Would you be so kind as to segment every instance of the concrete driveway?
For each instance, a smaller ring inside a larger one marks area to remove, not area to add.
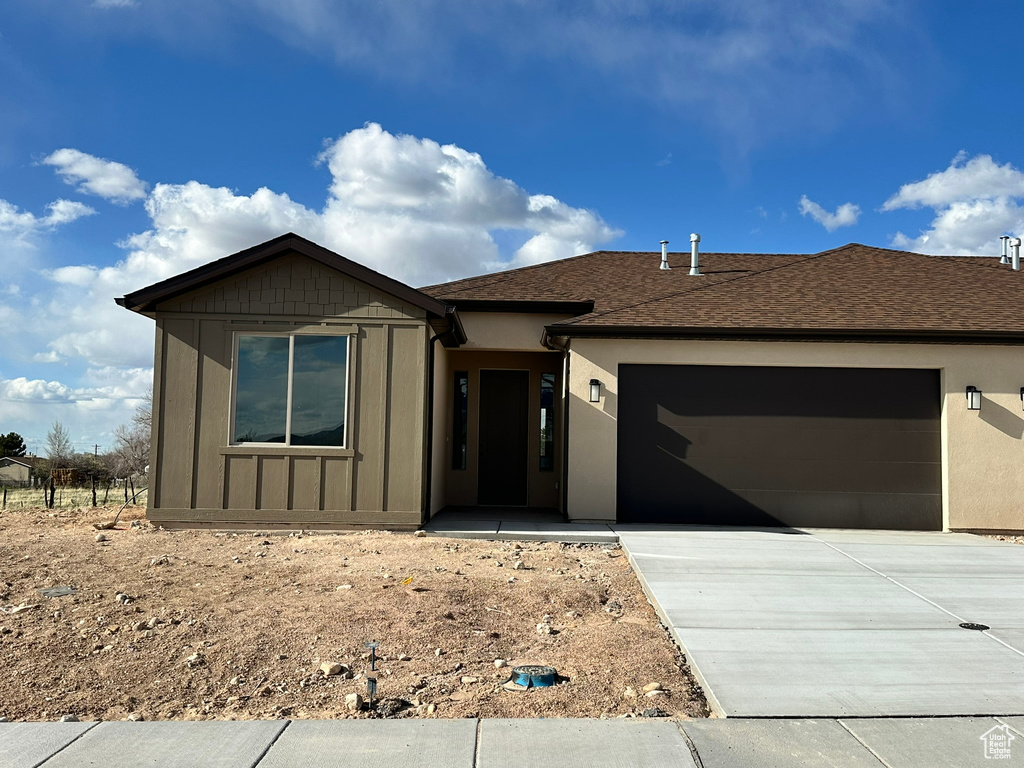
[[[733,717],[807,717],[985,715],[1024,714],[1024,547],[964,534],[827,530],[678,528],[613,525],[651,600],[688,658],[717,714]],[[963,621],[989,625],[987,632],[960,628]]]

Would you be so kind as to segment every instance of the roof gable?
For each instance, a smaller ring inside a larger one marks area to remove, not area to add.
[[[30,463],[25,457],[14,457],[8,456],[6,457],[0,457],[0,463],[7,467],[11,464],[16,464],[32,470],[34,463]]]
[[[346,258],[295,234],[290,233],[209,263],[128,294],[115,300],[119,305],[136,312],[152,315],[157,305],[188,293],[198,291],[211,284],[228,279],[242,272],[293,252],[300,254],[386,294],[393,296],[405,304],[420,308],[429,316],[442,317],[451,312],[444,303],[405,284]]]
[[[228,314],[235,315],[304,315],[342,317],[424,318],[427,312],[421,307],[399,300],[391,294],[381,291],[308,257],[293,251],[190,291],[156,303],[155,311]]]

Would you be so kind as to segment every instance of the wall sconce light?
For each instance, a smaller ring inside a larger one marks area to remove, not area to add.
[[[968,407],[968,410],[979,411],[981,407],[982,391],[973,386],[968,386],[966,389],[966,395]]]
[[[596,403],[600,401],[601,387],[601,382],[596,379],[590,379],[590,393],[589,402]]]

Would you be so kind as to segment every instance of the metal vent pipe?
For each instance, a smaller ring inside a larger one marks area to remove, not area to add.
[[[701,275],[699,267],[698,245],[701,240],[700,234],[694,233],[690,235],[691,249],[691,263],[689,275],[693,276],[697,276]]]
[[[1009,241],[1011,252],[1011,259],[1012,269],[1015,271],[1019,271],[1021,267],[1020,264],[1020,256],[1021,238],[1015,238]]]
[[[669,241],[665,240],[660,241],[662,250],[661,255],[661,259],[660,270],[668,270],[672,268],[668,265],[667,246]]]
[[[1000,264],[1008,264],[1010,263],[1008,255],[1008,242],[1011,238],[1007,235],[1000,236],[1001,246],[1001,253]]]

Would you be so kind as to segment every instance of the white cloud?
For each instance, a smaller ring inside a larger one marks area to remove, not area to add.
[[[510,180],[494,175],[479,155],[461,148],[411,136],[391,134],[370,123],[329,143],[318,158],[331,172],[331,182],[322,211],[313,210],[265,187],[247,195],[193,181],[183,184],[156,184],[144,202],[151,228],[123,240],[126,257],[112,266],[68,265],[46,272],[52,282],[44,299],[37,297],[29,311],[33,328],[45,340],[46,352],[36,352],[37,362],[78,361],[93,366],[149,367],[152,357],[152,322],[115,306],[113,298],[287,232],[292,231],[409,284],[420,285],[506,267],[531,264],[585,252],[622,234],[594,212],[569,205],[549,195],[530,194]],[[493,236],[499,230],[521,231],[526,242],[513,253],[502,253]]]
[[[27,211],[22,211],[15,205],[0,199],[0,233],[7,234],[18,240],[42,230],[50,230],[85,216],[95,214],[95,210],[79,202],[59,199],[47,205],[47,214],[40,217]]]
[[[131,168],[121,163],[101,158],[70,148],[64,148],[55,151],[42,160],[43,164],[54,166],[56,171],[68,185],[76,185],[79,192],[98,196],[115,203],[124,205],[146,197],[146,185]]]
[[[133,7],[137,5],[136,0],[94,0],[93,6],[101,8],[112,8]]]
[[[915,238],[898,231],[891,240],[894,247],[923,252],[958,255],[997,255],[999,251],[999,238],[1003,233],[1024,231],[1024,173],[1009,164],[999,165],[988,155],[979,155],[969,159],[962,151],[951,162],[948,168],[928,175],[924,180],[905,184],[882,205],[883,212],[904,209],[931,208],[935,215],[928,228]]]
[[[19,378],[7,379],[0,376],[0,421],[6,430],[13,430],[24,436],[30,451],[43,452],[45,432],[53,421],[61,421],[71,432],[76,450],[90,449],[95,442],[104,450],[112,445],[114,428],[129,420],[133,412],[141,403],[152,383],[152,369],[107,367],[87,370],[82,378],[81,386],[73,386],[57,380]]]
[[[57,381],[31,380],[21,377],[16,379],[6,380],[0,380],[0,400],[16,402],[47,402],[51,401],[70,402],[74,395],[73,389]]]
[[[834,213],[830,213],[820,205],[803,195],[799,202],[799,209],[802,215],[809,216],[824,227],[827,231],[831,232],[841,227],[850,226],[857,224],[860,213],[860,207],[849,202],[838,206]]]
[[[962,151],[953,158],[948,169],[931,174],[922,181],[905,184],[883,204],[882,211],[889,211],[905,208],[919,208],[923,206],[937,208],[955,203],[983,199],[1014,198],[1024,197],[1024,172],[1019,171],[1010,164],[998,165],[990,155],[980,155],[967,159],[966,153]]]
[[[323,212],[324,244],[386,273],[417,285],[503,266],[515,266],[574,255],[621,235],[593,212],[569,206],[551,195],[531,195],[509,179],[498,177],[489,170],[480,155],[452,145],[406,135],[392,135],[373,123],[338,138],[319,156],[332,173],[331,196]],[[532,236],[509,260],[500,254],[491,233],[496,230],[522,230]]]

